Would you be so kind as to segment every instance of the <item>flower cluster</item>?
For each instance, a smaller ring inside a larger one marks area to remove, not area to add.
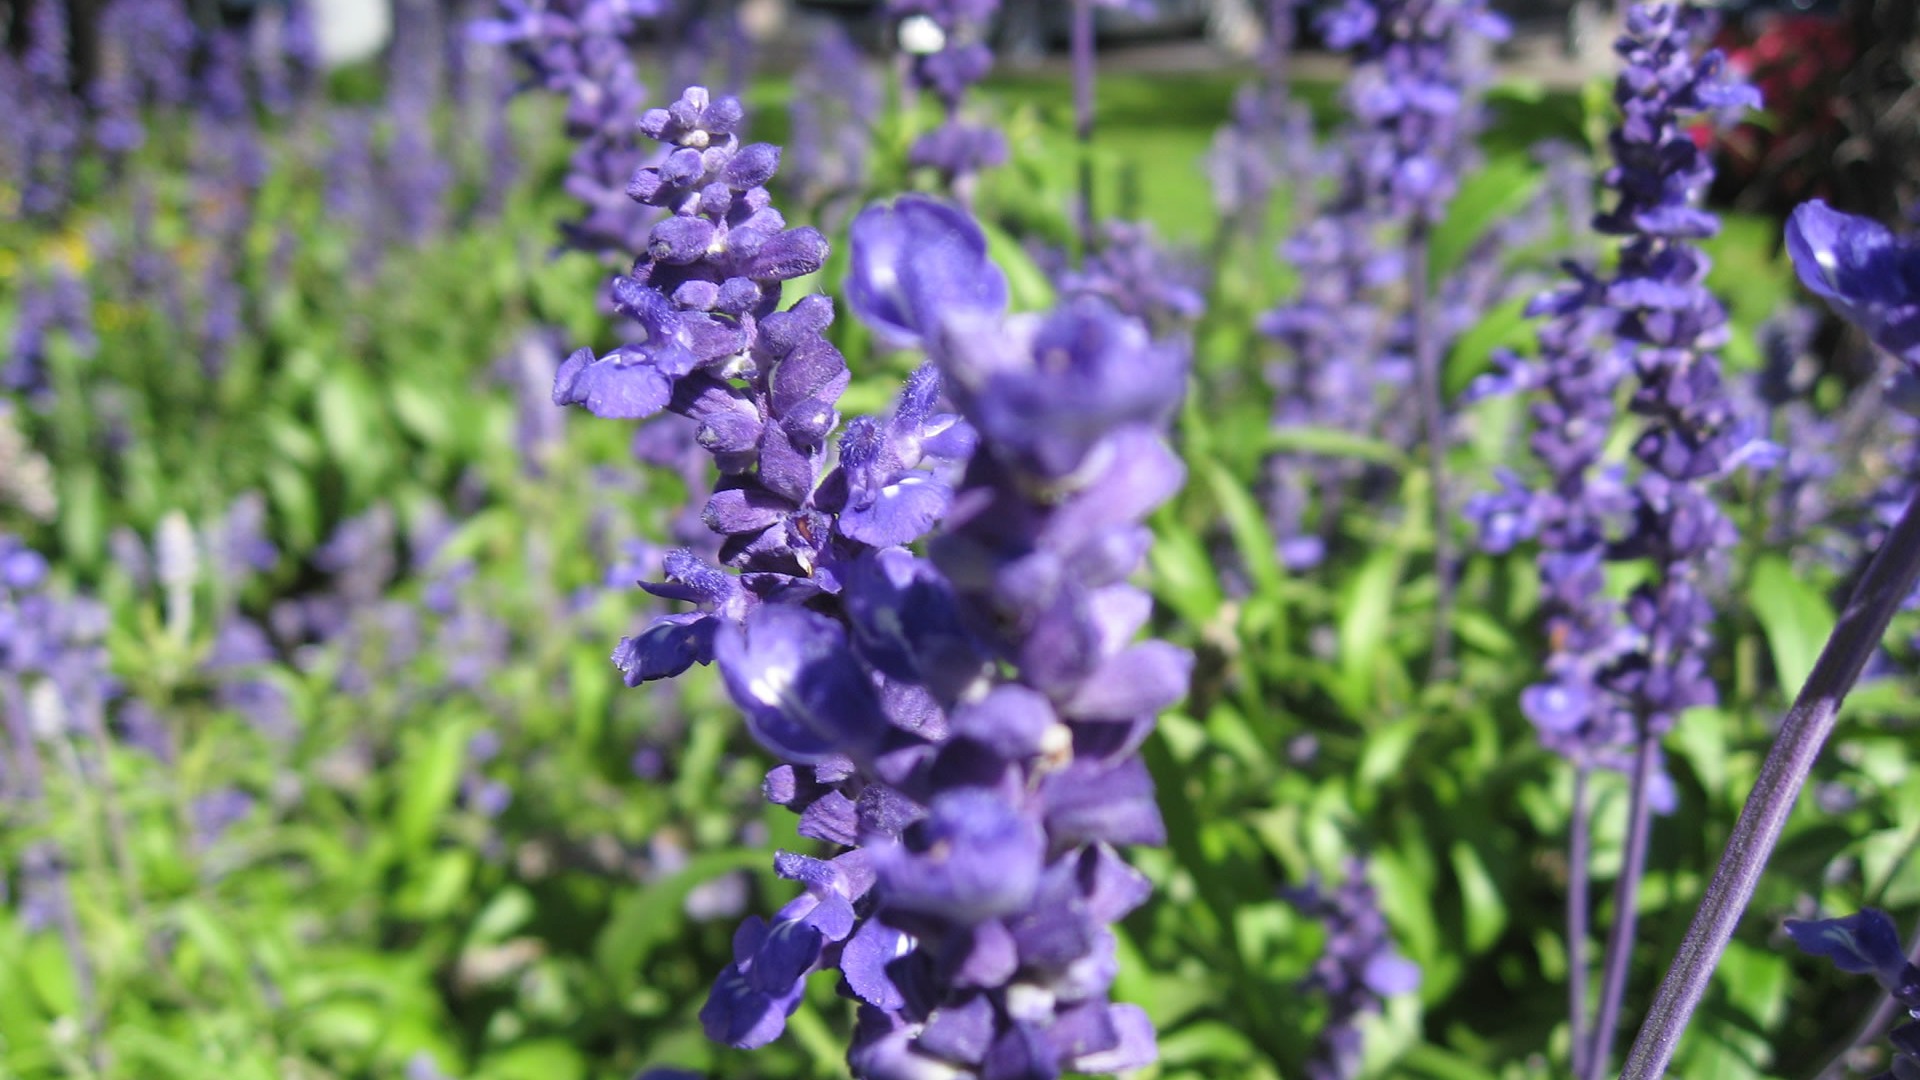
[[[1365,1037],[1359,1023],[1366,1016],[1379,1012],[1385,998],[1413,992],[1420,985],[1420,968],[1396,951],[1373,887],[1367,882],[1365,860],[1350,860],[1345,881],[1331,891],[1316,882],[1283,893],[1284,898],[1326,927],[1326,944],[1302,988],[1325,996],[1330,1011],[1316,1042],[1315,1050],[1303,1073],[1312,1080],[1350,1080],[1360,1074]]]
[[[1143,320],[1160,332],[1190,327],[1205,309],[1201,268],[1183,262],[1181,255],[1162,243],[1148,224],[1111,219],[1099,224],[1095,243],[1077,269],[1066,262],[1063,252],[1057,259],[1041,258],[1042,267],[1049,269],[1063,294],[1100,296],[1123,313]]]
[[[1334,191],[1316,212],[1306,215],[1280,252],[1299,271],[1300,291],[1287,303],[1260,318],[1259,331],[1280,343],[1286,360],[1271,371],[1277,427],[1316,425],[1370,433],[1387,426],[1417,431],[1385,403],[1392,397],[1415,403],[1415,395],[1382,391],[1412,386],[1415,378],[1412,313],[1402,319],[1388,290],[1411,272],[1399,235],[1432,227],[1452,197],[1461,171],[1470,161],[1480,116],[1473,94],[1484,79],[1481,53],[1506,32],[1505,22],[1487,12],[1481,0],[1351,0],[1323,15],[1323,31],[1331,44],[1351,51],[1355,68],[1343,95],[1351,120],[1339,131],[1336,158],[1322,164],[1333,175]],[[1326,529],[1309,529],[1309,488],[1336,493],[1357,478],[1349,462],[1306,462],[1283,454],[1272,460],[1267,493],[1268,514],[1285,564],[1303,570],[1324,558]]]
[[[1008,157],[1005,136],[991,125],[968,122],[959,115],[966,91],[989,73],[994,55],[983,39],[1001,0],[889,0],[889,13],[901,21],[901,45],[912,57],[907,76],[910,86],[933,95],[943,110],[941,126],[920,136],[908,151],[911,165],[937,171],[947,189],[964,195],[970,177],[983,169],[1003,164]]]
[[[0,53],[0,89],[10,106],[4,135],[0,137],[0,186],[17,192],[18,206],[7,208],[8,215],[37,218],[57,216],[68,205],[76,157],[83,141],[84,119],[81,101],[73,94],[66,4],[36,4],[14,15],[26,33],[24,51]]]
[[[647,98],[632,56],[636,37],[645,23],[665,10],[660,0],[500,0],[501,17],[473,22],[468,31],[478,41],[509,46],[535,85],[566,98],[566,133],[577,142],[563,187],[582,205],[581,216],[561,226],[570,246],[601,256],[616,257],[643,247],[651,217],[625,197],[626,185],[646,157],[642,146],[634,139],[632,119]]]
[[[0,389],[30,396],[43,396],[51,390],[51,350],[56,339],[63,340],[66,347],[83,356],[91,355],[98,346],[93,320],[92,298],[84,281],[57,265],[41,281],[30,277],[18,282],[18,299],[8,357],[0,367]]]
[[[794,73],[794,91],[790,109],[791,132],[785,157],[785,177],[814,205],[824,205],[840,197],[852,197],[865,188],[874,126],[885,99],[879,79],[846,31],[836,23],[827,23],[819,33],[804,65]]]
[[[800,813],[802,834],[856,848],[828,862],[782,855],[781,873],[809,887],[768,926],[750,920],[704,1014],[714,1036],[746,1046],[772,1037],[810,969],[838,967],[845,990],[863,1003],[849,1060],[859,1076],[909,1075],[934,1069],[958,1076],[1049,1075],[1060,1069],[1108,1072],[1150,1061],[1153,1035],[1140,1011],[1105,1000],[1115,969],[1111,923],[1145,899],[1147,885],[1115,852],[1116,845],[1164,842],[1150,778],[1136,752],[1158,712],[1184,694],[1190,658],[1162,642],[1131,643],[1150,604],[1126,579],[1149,544],[1140,519],[1179,485],[1183,470],[1157,434],[1184,381],[1185,352],[1155,343],[1144,325],[1089,297],[1044,317],[1009,317],[979,231],[954,210],[912,197],[857,220],[851,304],[881,335],[928,350],[977,443],[926,560],[880,535],[840,571],[840,616],[768,604],[720,630],[716,654],[724,679],[761,740],[792,763],[769,774],[768,796]],[[868,460],[858,420],[840,443],[843,467]]]
[[[23,832],[36,828],[47,808],[40,742],[77,737],[97,747],[105,744],[104,709],[115,688],[108,671],[105,638],[107,615],[104,607],[87,598],[60,595],[51,588],[47,560],[13,536],[0,534],[0,720],[5,749],[0,749],[0,814],[12,829]],[[20,852],[23,920],[29,928],[53,927],[63,939],[83,1000],[90,992],[91,976],[68,883],[64,858],[55,841],[40,838]]]
[[[1594,221],[1600,232],[1626,238],[1610,278],[1570,265],[1570,283],[1534,301],[1530,312],[1552,317],[1539,332],[1541,358],[1531,365],[1512,362],[1501,379],[1507,386],[1540,390],[1529,445],[1545,467],[1546,481],[1534,492],[1508,477],[1505,491],[1473,504],[1484,546],[1497,551],[1538,535],[1544,610],[1554,653],[1546,663],[1548,678],[1525,691],[1521,705],[1550,747],[1578,761],[1618,765],[1624,748],[1661,734],[1681,710],[1715,698],[1705,665],[1712,612],[1701,589],[1700,574],[1734,539],[1732,526],[1705,488],[1750,453],[1747,425],[1737,424],[1713,351],[1725,338],[1725,311],[1703,284],[1709,262],[1692,242],[1714,234],[1718,223],[1695,205],[1711,177],[1711,165],[1683,126],[1695,115],[1723,113],[1752,101],[1751,90],[1726,79],[1718,53],[1694,56],[1699,15],[1685,8],[1643,4],[1632,10],[1620,50],[1628,62],[1614,93],[1624,119],[1611,137],[1616,163],[1601,179],[1615,199]],[[1648,420],[1631,453],[1644,466],[1632,484],[1600,461],[1614,418],[1615,388],[1630,374],[1638,378],[1630,409]],[[1623,613],[1605,596],[1603,562],[1609,559],[1650,559],[1657,572],[1631,595]]]
[[[1693,52],[1705,29],[1700,12],[1679,6],[1648,4],[1632,9],[1620,50],[1628,62],[1614,93],[1624,119],[1611,138],[1616,163],[1602,178],[1617,200],[1594,221],[1600,232],[1627,238],[1605,297],[1616,318],[1613,332],[1638,380],[1629,408],[1647,421],[1631,451],[1644,468],[1633,487],[1630,531],[1615,544],[1615,555],[1653,561],[1657,575],[1630,595],[1625,610],[1634,645],[1605,675],[1609,688],[1631,707],[1645,738],[1657,739],[1683,709],[1716,699],[1706,666],[1712,612],[1700,579],[1705,568],[1735,542],[1734,529],[1705,486],[1739,464],[1752,434],[1733,416],[1714,350],[1725,341],[1725,310],[1704,284],[1709,259],[1692,243],[1718,231],[1715,219],[1694,204],[1712,177],[1712,164],[1682,124],[1694,115],[1720,116],[1760,104],[1752,89],[1724,76],[1721,54]]]
[[[1355,68],[1342,93],[1356,129],[1349,133],[1348,164],[1371,203],[1395,218],[1430,225],[1438,222],[1455,193],[1461,175],[1472,163],[1481,114],[1473,104],[1475,91],[1489,79],[1489,47],[1509,35],[1509,24],[1489,10],[1484,0],[1346,0],[1322,16],[1322,30],[1329,46],[1351,52]]]
[[[1158,712],[1184,693],[1189,658],[1171,645],[1131,642],[1149,611],[1147,596],[1124,581],[1147,550],[1143,516],[1180,484],[1182,468],[1158,436],[1185,381],[1185,350],[1156,342],[1144,324],[1089,296],[1045,317],[1006,316],[1007,287],[976,224],[951,206],[913,196],[855,220],[849,303],[883,341],[929,352],[888,413],[847,422],[826,470],[847,364],[823,337],[833,303],[816,295],[779,310],[781,283],[820,266],[826,244],[813,230],[784,231],[762,188],[779,160],[775,147],[737,145],[738,105],[694,89],[641,126],[674,149],[661,165],[635,176],[633,197],[669,211],[615,297],[647,337],[601,358],[578,352],[557,373],[555,398],[607,417],[638,418],[666,409],[691,418],[722,475],[703,518],[723,538],[716,567],[684,549],[666,555],[666,582],[643,587],[698,610],[658,617],[614,656],[633,685],[713,661],[755,738],[785,762],[767,775],[766,797],[799,813],[801,834],[848,849],[829,859],[782,853],[775,869],[805,891],[768,920],[749,918],[701,1016],[714,1039],[749,1048],[777,1037],[812,971],[835,968],[862,1009],[849,1059],[857,1075],[1022,1075],[1117,1070],[1152,1058],[1152,1031],[1139,1010],[1107,1002],[1116,945],[1109,925],[1145,898],[1147,886],[1114,846],[1164,840],[1150,779],[1136,752]],[[907,549],[942,524],[927,558]]]

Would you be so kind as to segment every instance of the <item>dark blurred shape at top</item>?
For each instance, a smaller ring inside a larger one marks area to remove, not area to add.
[[[1909,218],[1920,205],[1920,101],[1911,72],[1920,66],[1920,5],[1911,0],[1737,0],[1725,6],[1716,45],[1727,54],[1730,64],[1762,92],[1769,116],[1764,124],[1745,124],[1724,139],[1716,195],[1743,209],[1781,217],[1807,198],[1826,198],[1839,207],[1892,224]]]

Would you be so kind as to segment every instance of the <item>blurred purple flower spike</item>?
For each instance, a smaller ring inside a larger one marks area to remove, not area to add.
[[[1164,421],[1183,394],[1188,359],[1180,348],[1152,341],[1144,324],[1097,298],[1082,297],[1043,318],[1012,319],[1004,334],[981,334],[971,318],[951,318],[943,348],[951,392],[994,450],[1023,471],[1056,480],[1080,470],[1094,449],[1116,429]]]
[[[1786,244],[1802,283],[1867,333],[1873,341],[1913,367],[1920,368],[1920,241],[1899,237],[1876,221],[1835,211],[1822,201],[1814,200],[1795,209],[1786,228]]]
[[[1008,302],[1008,284],[1002,272],[987,257],[985,236],[969,217],[956,207],[924,196],[907,195],[890,204],[876,204],[859,213],[851,227],[852,262],[846,297],[855,314],[890,345],[903,348],[919,346],[932,339],[949,314],[963,311],[990,318],[1004,313]]]

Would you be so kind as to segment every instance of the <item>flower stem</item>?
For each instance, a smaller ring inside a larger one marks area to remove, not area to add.
[[[1436,591],[1430,678],[1447,679],[1452,671],[1452,631],[1454,554],[1452,548],[1452,526],[1446,474],[1446,423],[1428,281],[1429,245],[1427,224],[1417,220],[1408,231],[1408,285],[1417,385],[1423,432],[1427,447],[1432,506],[1433,550]]]
[[[1566,908],[1568,962],[1571,1075],[1578,1077],[1585,1072],[1587,1033],[1586,1021],[1587,939],[1589,931],[1588,893],[1590,869],[1589,766],[1583,762],[1576,765],[1569,830],[1569,878]]]
[[[1916,487],[1906,509],[1870,562],[1779,731],[1737,821],[1720,862],[1668,973],[1662,982],[1626,1062],[1621,1080],[1655,1080],[1666,1072],[1692,1014],[1702,998],[1718,962],[1756,888],[1760,876],[1849,691],[1878,646],[1891,619],[1920,577],[1920,487]]]
[[[1643,724],[1632,772],[1628,811],[1629,825],[1619,878],[1616,883],[1613,923],[1610,930],[1596,1020],[1586,1058],[1585,1080],[1599,1080],[1608,1063],[1629,973],[1637,923],[1637,899],[1646,861],[1651,819],[1649,793],[1658,746],[1658,738]]]
[[[1083,259],[1091,251],[1094,243],[1093,175],[1091,148],[1095,118],[1095,27],[1092,0],[1073,0],[1070,44],[1072,65],[1075,132],[1079,153],[1078,171],[1079,205],[1076,217]]]

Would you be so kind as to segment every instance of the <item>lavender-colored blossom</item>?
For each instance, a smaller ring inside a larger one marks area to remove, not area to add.
[[[789,107],[791,133],[782,162],[786,178],[807,203],[818,206],[856,195],[865,188],[875,125],[884,102],[879,75],[837,21],[826,23],[818,32],[805,64],[795,73],[793,98]]]
[[[1920,371],[1920,241],[1898,236],[1878,222],[1833,210],[1816,199],[1797,208],[1787,223],[1786,244],[1802,283],[1866,333],[1870,339],[1914,369]]]
[[[942,109],[942,124],[920,136],[909,149],[909,164],[937,172],[948,191],[965,200],[974,173],[1006,162],[1007,147],[1004,135],[993,126],[967,121],[960,115],[967,90],[985,78],[993,64],[993,54],[983,39],[1000,0],[889,0],[888,13],[900,20],[902,44],[910,56],[906,77],[911,88],[932,94]]]
[[[1330,47],[1350,51],[1355,63],[1342,97],[1357,126],[1351,134],[1350,165],[1377,205],[1393,216],[1431,225],[1440,220],[1475,152],[1472,140],[1482,123],[1472,95],[1489,78],[1489,48],[1509,34],[1507,21],[1491,12],[1483,0],[1346,0],[1321,15],[1321,28]]]
[[[15,537],[0,533],[0,803],[7,807],[9,820],[40,832],[48,810],[41,761],[41,743],[83,738],[97,749],[105,748],[105,707],[116,688],[108,669],[105,639],[108,619],[104,607],[86,597],[60,593],[51,586],[47,560]],[[20,854],[21,918],[28,929],[54,928],[64,944],[82,1015],[91,1017],[95,1009],[93,971],[69,886],[65,856],[55,839],[35,839]]]
[[[204,852],[218,844],[230,829],[252,813],[257,804],[253,796],[236,788],[227,787],[214,791],[194,799],[190,810],[193,826],[193,845],[196,850]]]
[[[1436,487],[1446,434],[1435,370],[1439,355],[1459,326],[1442,325],[1435,308],[1452,308],[1470,319],[1471,294],[1439,305],[1425,293],[1425,236],[1442,217],[1475,153],[1474,140],[1484,120],[1476,96],[1487,80],[1486,52],[1508,29],[1480,0],[1348,0],[1320,15],[1327,43],[1351,53],[1354,69],[1342,92],[1349,119],[1337,133],[1336,152],[1321,166],[1333,179],[1333,191],[1318,209],[1303,214],[1281,255],[1299,270],[1300,292],[1261,320],[1258,328],[1281,344],[1286,361],[1273,369],[1276,427],[1315,425],[1379,434],[1410,445],[1412,432],[1426,431]],[[1325,506],[1358,479],[1356,465],[1279,454],[1269,462],[1268,516],[1285,562],[1306,566],[1324,550],[1332,515]],[[1445,529],[1436,529],[1438,574],[1448,575]],[[1321,492],[1320,528],[1308,520],[1310,488]],[[1407,283],[1404,316],[1391,287]],[[1479,261],[1497,267],[1497,257]]]
[[[438,233],[447,220],[448,194],[454,181],[453,168],[439,144],[434,118],[441,103],[444,79],[444,30],[437,4],[422,0],[402,0],[395,8],[394,40],[390,53],[387,111],[392,123],[380,184],[389,201],[394,234],[417,244]]]
[[[1586,843],[1585,776],[1594,766],[1630,769],[1629,830],[1592,1039],[1584,1029],[1586,865],[1576,865],[1570,907],[1573,1071],[1589,1079],[1605,1069],[1625,984],[1651,811],[1671,808],[1673,797],[1658,745],[1683,710],[1717,700],[1709,668],[1713,613],[1705,588],[1737,537],[1708,487],[1751,458],[1757,425],[1736,416],[1714,352],[1725,340],[1725,311],[1704,285],[1708,261],[1693,242],[1713,234],[1717,221],[1697,205],[1713,170],[1684,125],[1698,115],[1720,116],[1758,98],[1725,76],[1719,53],[1694,54],[1704,18],[1695,10],[1659,3],[1633,7],[1617,49],[1626,62],[1613,94],[1623,118],[1611,136],[1614,164],[1601,178],[1612,200],[1593,221],[1599,233],[1622,238],[1616,266],[1606,278],[1570,263],[1571,283],[1534,301],[1530,312],[1552,316],[1539,333],[1542,357],[1532,365],[1509,359],[1494,383],[1544,392],[1531,408],[1535,427],[1529,443],[1546,474],[1527,511],[1540,538],[1539,572],[1551,651],[1544,680],[1521,693],[1521,706],[1546,745],[1576,764],[1575,858]],[[1630,479],[1600,461],[1612,428],[1616,387],[1630,375],[1635,380],[1629,410],[1645,420],[1630,452],[1640,468]],[[1606,595],[1604,563],[1611,560],[1646,560],[1652,572],[1620,605]]]
[[[1888,914],[1875,909],[1864,909],[1849,917],[1818,920],[1787,920],[1783,927],[1801,951],[1830,960],[1839,970],[1852,974],[1871,973],[1894,1002],[1914,1017],[1920,1017],[1920,968],[1909,960],[1897,930]],[[1896,1080],[1920,1073],[1920,1022],[1908,1022],[1894,1028],[1888,1036],[1896,1055],[1890,1071],[1882,1075]]]
[[[1052,267],[1061,292],[1068,295],[1089,295],[1103,298],[1122,313],[1142,320],[1162,335],[1190,327],[1204,311],[1204,271],[1184,253],[1172,250],[1157,238],[1150,224],[1111,220],[1099,224],[1093,245],[1078,268],[1061,263]]]
[[[835,967],[862,1008],[849,1061],[857,1075],[1050,1075],[1064,1068],[1118,1070],[1152,1060],[1152,1034],[1139,1010],[1107,1003],[1116,947],[1109,924],[1146,898],[1147,882],[1122,862],[1114,846],[1165,840],[1148,775],[1136,752],[1157,714],[1184,693],[1190,657],[1167,644],[1132,642],[1151,605],[1126,579],[1148,546],[1142,518],[1180,484],[1181,465],[1158,436],[1184,382],[1184,353],[1097,299],[1083,298],[1049,317],[1006,318],[1004,283],[986,261],[978,227],[951,209],[915,198],[870,211],[854,224],[856,311],[931,354],[885,414],[848,422],[826,469],[847,364],[821,335],[833,312],[825,296],[779,308],[781,283],[822,265],[826,243],[812,230],[787,230],[762,187],[779,161],[774,147],[738,145],[738,105],[694,89],[641,124],[671,152],[629,186],[634,198],[670,211],[614,297],[647,336],[604,357],[577,352],[557,374],[555,398],[615,419],[668,410],[689,418],[722,473],[703,518],[722,539],[717,567],[685,550],[667,555],[667,581],[645,588],[696,610],[659,617],[615,653],[628,682],[637,684],[713,661],[757,740],[786,761],[767,776],[766,797],[799,813],[801,834],[850,849],[828,860],[781,853],[775,869],[804,890],[770,920],[748,919],[701,1015],[710,1036],[740,1048],[777,1038],[811,971]],[[904,547],[937,530],[929,560]]]
[[[848,280],[848,302],[858,316],[888,343],[904,348],[923,344],[940,329],[939,322],[963,307],[991,316],[1004,310],[1008,298],[1007,282],[1000,270],[987,259],[985,239],[965,213],[947,204],[926,197],[906,196],[891,204],[869,208],[854,221],[850,235],[855,253]]]
[[[1712,350],[1724,339],[1725,312],[1702,284],[1707,261],[1689,242],[1714,230],[1713,218],[1688,203],[1702,191],[1711,169],[1682,126],[1684,118],[1745,100],[1742,89],[1724,81],[1717,53],[1694,58],[1695,17],[1682,9],[1644,5],[1635,9],[1620,47],[1629,64],[1615,93],[1626,119],[1613,136],[1617,163],[1602,179],[1616,202],[1595,220],[1602,232],[1627,236],[1617,267],[1607,279],[1569,263],[1570,283],[1534,301],[1529,313],[1551,317],[1539,332],[1542,357],[1532,365],[1509,359],[1503,385],[1540,391],[1529,445],[1547,473],[1528,510],[1541,541],[1540,563],[1549,637],[1558,646],[1547,664],[1549,681],[1523,694],[1523,704],[1550,745],[1576,759],[1641,739],[1621,711],[1658,735],[1681,709],[1714,697],[1703,664],[1709,614],[1698,581],[1706,564],[1731,542],[1733,528],[1701,486],[1736,466],[1752,430],[1735,422]],[[1600,462],[1613,422],[1615,389],[1629,373],[1639,379],[1631,410],[1650,421],[1632,451],[1645,470],[1631,485]],[[1651,557],[1660,568],[1659,581],[1639,589],[1622,613],[1604,596],[1602,561]]]
[[[1713,350],[1725,341],[1725,311],[1703,284],[1708,260],[1689,243],[1716,230],[1716,222],[1687,201],[1703,189],[1712,167],[1679,123],[1683,117],[1758,104],[1757,93],[1724,77],[1718,52],[1695,58],[1691,47],[1703,28],[1689,9],[1648,5],[1632,10],[1621,49],[1629,64],[1615,92],[1625,118],[1612,137],[1617,162],[1602,179],[1618,195],[1615,205],[1595,220],[1601,231],[1629,237],[1604,298],[1619,320],[1613,328],[1638,379],[1631,410],[1648,421],[1632,452],[1645,468],[1635,487],[1632,531],[1615,544],[1616,554],[1653,559],[1660,579],[1637,589],[1627,605],[1628,622],[1639,634],[1634,653],[1610,670],[1608,684],[1631,704],[1647,736],[1657,738],[1686,707],[1715,700],[1705,667],[1710,615],[1699,577],[1734,542],[1733,527],[1704,488],[1705,484],[1737,465],[1736,451],[1753,436],[1733,418]]]
[[[63,338],[66,346],[82,357],[90,356],[98,346],[93,324],[91,295],[84,280],[56,266],[44,279],[27,278],[19,289],[8,356],[0,367],[0,388],[28,395],[41,395],[51,389],[50,350],[55,337]]]
[[[15,17],[24,23],[25,47],[21,54],[0,53],[0,94],[9,104],[9,114],[0,143],[0,175],[17,194],[19,215],[29,218],[54,218],[65,210],[70,199],[75,162],[82,143],[84,118],[81,100],[74,92],[70,62],[70,34],[66,4],[42,3],[17,12]]]
[[[566,98],[566,133],[576,141],[564,187],[581,205],[581,215],[561,226],[568,245],[600,256],[618,256],[644,248],[652,215],[625,198],[626,184],[647,157],[635,136],[634,120],[646,97],[631,53],[642,27],[664,9],[658,0],[500,0],[499,18],[473,22],[468,31],[477,41],[509,47],[535,85]]]
[[[1305,914],[1324,923],[1327,941],[1302,988],[1325,997],[1330,1011],[1302,1074],[1312,1080],[1351,1080],[1360,1075],[1364,1045],[1360,1020],[1381,1010],[1385,998],[1412,993],[1420,985],[1420,967],[1397,953],[1374,889],[1367,881],[1365,860],[1352,859],[1343,882],[1331,891],[1316,881],[1282,894]]]

